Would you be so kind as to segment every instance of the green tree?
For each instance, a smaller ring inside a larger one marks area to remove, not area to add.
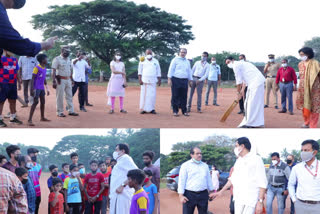
[[[304,46],[305,46],[309,47],[313,49],[315,54],[315,60],[316,58],[319,62],[320,60],[320,37],[313,37],[311,40],[305,41]]]
[[[105,63],[109,64],[117,50],[121,51],[124,59],[138,58],[136,57],[143,53],[146,48],[152,48],[155,53],[161,57],[166,57],[171,56],[176,53],[181,45],[188,44],[194,37],[191,31],[191,26],[186,24],[186,21],[180,16],[163,11],[155,7],[151,7],[146,4],[137,5],[133,2],[129,2],[122,0],[112,0],[108,1],[102,0],[97,0],[86,3],[84,2],[77,5],[51,6],[51,11],[45,14],[33,16],[32,24],[35,29],[39,30],[43,30],[43,35],[46,39],[51,36],[58,36],[61,43],[68,44],[74,44],[89,52],[91,52]]]

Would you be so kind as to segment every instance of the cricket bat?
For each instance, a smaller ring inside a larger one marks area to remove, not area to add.
[[[226,120],[232,112],[237,105],[239,101],[238,100],[234,100],[234,101],[224,114],[220,120],[220,122],[225,122]]]

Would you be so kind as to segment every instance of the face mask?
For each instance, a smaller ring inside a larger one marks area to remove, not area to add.
[[[28,179],[24,179],[20,182],[23,184],[26,184],[28,181]]]
[[[234,153],[236,156],[237,158],[239,155],[242,151],[242,148],[240,151],[237,147],[235,148],[234,149]]]
[[[269,62],[273,63],[275,60],[273,59],[269,59]]]
[[[115,160],[119,157],[119,153],[115,151],[114,153],[113,151],[113,157]]]
[[[152,59],[153,56],[150,54],[148,54],[147,57],[148,60]]]
[[[14,0],[14,4],[13,8],[16,9],[20,9],[25,5],[26,1],[27,0]]]
[[[242,59],[240,60],[238,60],[244,62],[246,60]]]
[[[31,169],[32,169],[34,165],[32,164],[34,163],[29,162],[27,163],[26,164],[26,168]]]
[[[292,160],[286,160],[287,164],[291,164],[292,162]]]
[[[65,58],[69,57],[70,53],[63,53],[63,57]]]
[[[144,162],[145,167],[146,166],[148,166],[152,163],[150,162]]]
[[[207,61],[207,57],[202,57],[202,59],[201,57],[202,61]]]
[[[279,162],[276,160],[272,160],[272,164],[275,165]]]
[[[216,64],[216,61],[212,61],[212,64]]]
[[[16,161],[19,161],[21,156],[20,153],[19,155],[15,155],[14,157]]]
[[[199,161],[193,158],[192,157],[193,162],[197,163],[195,164],[200,164],[201,162],[201,160]]]
[[[77,177],[78,174],[80,174],[80,172],[72,172],[72,175],[75,177]]]
[[[149,178],[145,178],[144,183],[145,183],[149,182]]]
[[[95,171],[91,170],[94,175],[97,171],[98,170],[93,170]]]
[[[233,69],[233,63],[230,62],[227,66],[231,69]]]
[[[121,58],[121,56],[117,56],[119,55],[115,56],[116,60],[120,60]]]
[[[283,67],[287,67],[287,63],[283,63],[282,66]]]
[[[303,56],[300,58],[302,61],[305,61],[309,58],[307,56]]]
[[[80,168],[82,169],[79,169],[80,174],[85,174],[85,168]]]
[[[301,154],[301,160],[306,162],[310,161],[313,157],[313,152],[308,152],[302,151]]]
[[[54,177],[57,177],[58,176],[58,172],[56,171],[55,171],[50,174]]]
[[[31,160],[34,162],[38,161],[37,160],[37,158],[38,157],[35,156],[31,157]]]

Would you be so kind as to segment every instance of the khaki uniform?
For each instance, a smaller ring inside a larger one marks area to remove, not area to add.
[[[67,104],[67,109],[69,113],[73,113],[74,109],[72,99],[73,98],[72,91],[72,83],[70,78],[71,74],[71,70],[72,66],[71,61],[69,58],[65,59],[61,55],[54,58],[54,59],[52,63],[52,69],[56,69],[56,75],[60,75],[58,76],[69,78],[67,79],[61,79],[61,83],[57,84],[56,93],[56,103],[57,115],[61,114],[64,112],[63,99],[65,97]]]
[[[266,74],[266,88],[265,101],[265,105],[269,105],[270,90],[271,92],[271,89],[273,94],[274,100],[274,106],[278,106],[278,94],[276,88],[276,76],[279,69],[281,65],[277,63],[272,63],[268,68]],[[267,64],[265,67],[266,68]]]

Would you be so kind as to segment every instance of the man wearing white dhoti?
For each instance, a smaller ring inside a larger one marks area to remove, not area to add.
[[[263,127],[264,125],[264,85],[265,79],[261,72],[251,63],[244,61],[235,61],[233,57],[229,56],[225,61],[229,68],[233,69],[234,71],[237,86],[238,100],[240,100],[244,95],[244,87],[242,87],[243,83],[247,85],[247,92],[244,105],[245,109],[245,116],[244,118],[238,127],[244,128]]]
[[[131,200],[134,193],[134,189],[129,187],[127,184],[127,174],[129,170],[136,169],[138,168],[131,157],[129,155],[129,148],[127,144],[118,144],[113,154],[113,158],[117,160],[117,164],[114,167],[111,174],[110,193],[109,198],[110,196],[110,214],[126,214],[130,213]]]
[[[156,114],[155,108],[156,96],[156,87],[161,85],[161,71],[160,66],[158,60],[153,57],[153,53],[151,49],[147,49],[145,53],[147,58],[139,62],[138,70],[138,74],[139,80],[141,86],[140,101],[140,113],[142,114],[149,113]]]

